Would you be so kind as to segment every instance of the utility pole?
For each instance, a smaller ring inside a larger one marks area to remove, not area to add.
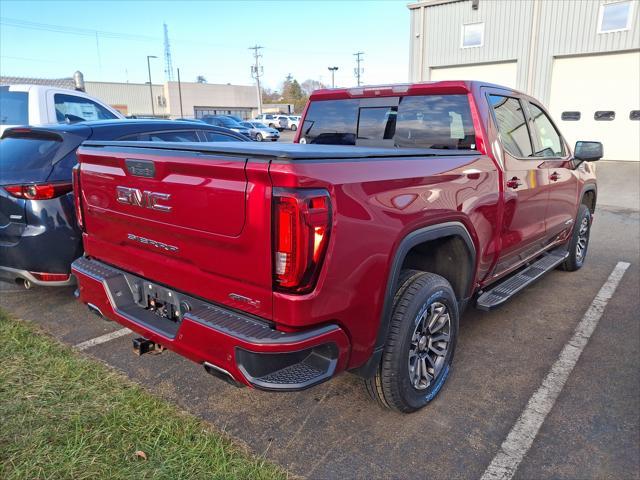
[[[256,80],[257,93],[258,101],[258,112],[261,116],[262,112],[262,102],[261,93],[260,78],[263,74],[263,67],[259,65],[259,60],[262,56],[259,52],[263,47],[256,45],[248,49],[255,51],[253,52],[255,63],[251,67],[251,73],[252,77]]]
[[[338,69],[337,65],[333,67],[328,67],[328,70],[331,71],[332,81],[332,88],[335,88],[335,71],[339,70]]]
[[[149,56],[148,54],[147,58],[148,70],[149,80],[150,98],[151,100],[152,116],[156,117],[155,116],[154,99],[153,94],[152,83],[150,67],[150,59],[152,58],[156,59],[158,57],[156,56]]]
[[[180,69],[178,67],[177,70],[177,78],[178,82],[179,96],[180,110],[181,114],[180,117],[183,118],[183,106],[182,102],[181,85]]]
[[[363,69],[361,69],[360,65],[362,61],[361,56],[364,55],[364,52],[358,52],[356,53],[355,53],[357,66],[354,70],[355,75],[357,79],[357,86],[361,86],[361,74],[363,73]]]

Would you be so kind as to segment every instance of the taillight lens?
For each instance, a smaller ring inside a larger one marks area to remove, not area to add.
[[[42,281],[46,282],[63,281],[67,281],[71,275],[67,274],[49,273],[35,272],[30,272],[36,279]]]
[[[68,182],[62,183],[49,183],[37,184],[15,185],[4,186],[3,188],[14,197],[30,200],[45,200],[55,198],[65,194],[72,190],[72,184]]]
[[[324,190],[297,190],[274,188],[273,195],[274,241],[273,276],[275,289],[296,293],[307,293],[314,288],[327,249],[331,225],[331,209],[329,193]]]
[[[76,164],[72,170],[72,175],[74,198],[74,204],[76,213],[76,217],[77,223],[80,229],[84,231],[84,222],[82,205],[81,201],[80,180],[80,164]]]

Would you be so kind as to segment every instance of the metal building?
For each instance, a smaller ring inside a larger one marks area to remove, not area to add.
[[[252,86],[187,82],[167,82],[163,84],[153,84],[151,92],[148,84],[121,83],[111,82],[96,82],[86,81],[86,93],[101,99],[126,115],[147,116],[152,115],[170,118],[199,118],[205,115],[228,114],[234,115],[244,118],[251,118],[257,110],[256,88]],[[150,105],[153,98],[153,113]]]
[[[580,140],[598,140],[603,142],[607,159],[640,161],[640,0],[424,0],[409,5],[411,26],[409,75],[411,82],[448,79],[477,79],[516,88],[537,98],[547,106],[562,132],[570,143]]]

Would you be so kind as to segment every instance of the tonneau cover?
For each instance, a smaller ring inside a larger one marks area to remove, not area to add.
[[[310,144],[303,144],[232,142],[143,142],[121,141],[85,141],[82,146],[95,148],[102,147],[108,147],[120,149],[139,149],[170,150],[183,152],[188,151],[204,154],[229,155],[238,155],[254,157],[269,157],[289,160],[302,159],[312,159],[369,158],[379,158],[400,156],[405,157],[414,157],[437,156],[441,157],[479,155],[479,151],[473,150],[419,149],[407,148],[390,148]]]

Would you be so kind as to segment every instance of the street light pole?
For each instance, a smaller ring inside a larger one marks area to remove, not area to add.
[[[152,83],[150,67],[150,59],[153,58],[157,58],[157,56],[149,56],[149,55],[145,58],[147,58],[148,70],[149,81],[150,95],[151,102],[152,116],[156,117],[155,116],[155,111],[153,97]]]
[[[339,70],[338,69],[337,65],[333,67],[328,67],[328,70],[331,71],[332,79],[332,88],[335,88],[335,71]]]

